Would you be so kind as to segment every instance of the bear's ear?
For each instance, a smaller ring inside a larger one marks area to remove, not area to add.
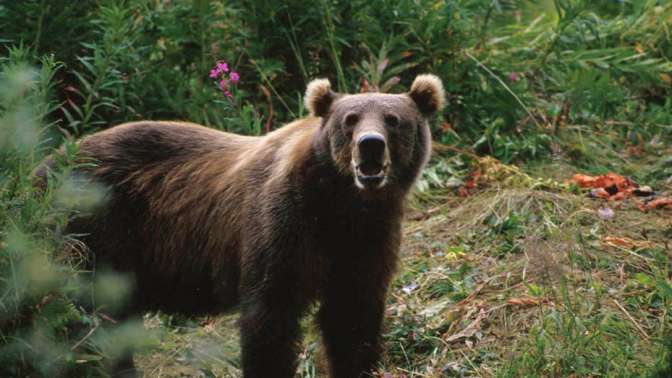
[[[337,95],[331,89],[331,85],[328,79],[315,79],[308,84],[305,95],[304,100],[305,107],[309,110],[310,114],[314,116],[321,117],[325,116],[328,112],[330,107]]]
[[[435,112],[442,109],[445,104],[445,94],[442,82],[437,76],[429,74],[423,74],[416,77],[408,94],[416,104],[418,108],[424,116],[430,116]]]

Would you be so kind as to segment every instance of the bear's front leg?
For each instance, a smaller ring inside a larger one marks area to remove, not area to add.
[[[262,299],[256,296],[251,300],[245,301],[242,306],[242,312],[240,322],[243,374],[244,378],[265,378],[269,377],[288,378],[294,377],[296,368],[299,342],[299,321],[301,313],[299,309],[288,303],[287,296],[277,296],[273,298],[267,298],[266,294],[262,294]]]
[[[336,308],[323,308],[319,315],[324,345],[329,362],[330,378],[355,378],[368,376],[376,366],[379,360],[382,349],[381,340],[381,326],[383,315],[383,306],[373,305],[364,308],[360,308],[356,310],[352,308],[340,310]]]
[[[368,377],[377,366],[383,348],[381,335],[387,289],[393,270],[394,261],[379,262],[376,268],[368,270],[364,267],[345,269],[331,276],[319,313],[318,318],[329,363],[330,377],[335,378],[347,378]]]

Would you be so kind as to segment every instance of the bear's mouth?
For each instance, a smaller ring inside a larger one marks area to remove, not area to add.
[[[387,166],[375,163],[369,163],[365,162],[360,164],[355,165],[355,183],[358,188],[368,190],[381,188],[387,183]]]

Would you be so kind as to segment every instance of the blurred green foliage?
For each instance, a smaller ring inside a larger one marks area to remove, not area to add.
[[[102,375],[104,361],[114,360],[127,345],[142,345],[153,340],[146,336],[140,322],[125,322],[103,329],[102,324],[110,321],[106,314],[114,314],[115,307],[122,303],[130,288],[130,281],[114,273],[92,272],[83,246],[71,235],[63,235],[62,230],[69,218],[98,205],[106,197],[103,189],[73,179],[68,173],[74,166],[72,161],[77,145],[66,141],[63,155],[57,160],[51,181],[45,186],[37,185],[30,172],[38,163],[51,139],[59,137],[49,132],[54,123],[47,125],[46,118],[58,108],[50,97],[54,88],[54,78],[63,67],[50,56],[42,57],[38,70],[31,68],[25,60],[29,54],[25,48],[12,48],[0,71],[0,207],[0,376],[67,376]]]
[[[305,1],[109,0],[24,0],[0,2],[0,281],[0,376],[95,374],[115,353],[110,346],[145,342],[132,336],[139,324],[117,327],[118,334],[106,337],[101,327],[109,304],[123,297],[129,286],[122,276],[100,275],[95,279],[75,238],[60,232],[70,217],[104,199],[104,192],[67,179],[76,149],[75,138],[122,122],[141,119],[183,119],[239,133],[259,134],[304,114],[301,97],[307,83],[315,77],[328,77],[339,91],[354,92],[371,88],[394,92],[404,91],[418,73],[431,72],[443,78],[450,104],[433,123],[435,139],[509,162],[559,157],[591,170],[610,169],[614,151],[633,145],[651,149],[670,140],[672,117],[672,36],[672,4],[666,1],[566,0],[531,1],[515,0],[319,0],[307,6]],[[50,148],[65,143],[64,156],[58,163],[54,179],[43,192],[34,188],[30,173]],[[224,60],[242,76],[233,100],[224,97],[207,74],[217,60]],[[511,216],[497,237],[513,239],[519,219]],[[662,180],[672,173],[668,158],[647,179]]]

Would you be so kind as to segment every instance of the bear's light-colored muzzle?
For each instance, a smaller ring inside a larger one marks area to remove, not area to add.
[[[356,186],[363,190],[380,189],[387,183],[387,176],[390,163],[389,151],[385,135],[378,130],[361,130],[353,136],[354,143],[352,157],[352,165]]]

